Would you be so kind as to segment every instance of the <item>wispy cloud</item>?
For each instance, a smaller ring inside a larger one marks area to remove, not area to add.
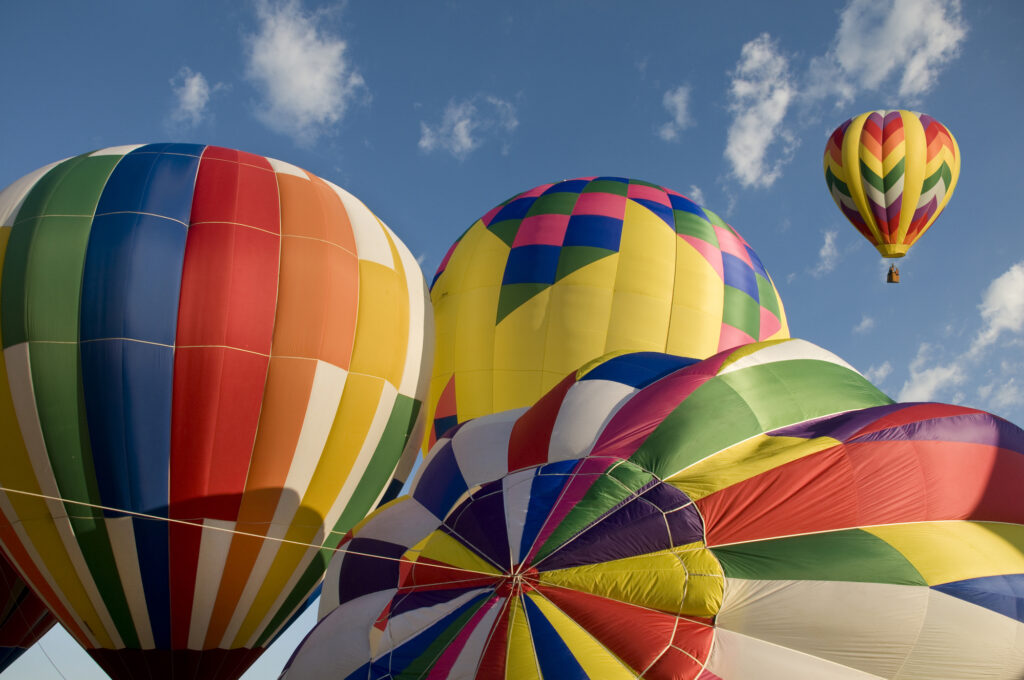
[[[745,187],[771,187],[793,154],[797,142],[785,122],[794,109],[814,118],[810,105],[829,99],[838,107],[847,104],[864,91],[880,92],[902,101],[915,102],[934,88],[944,67],[958,56],[968,28],[962,16],[960,0],[851,0],[840,13],[838,26],[828,51],[807,61],[805,69],[796,68],[767,32],[744,45],[731,79],[729,108],[733,115],[724,153],[736,178]]]
[[[944,363],[935,363],[935,357],[938,349],[929,343],[921,343],[915,357],[909,365],[909,377],[902,387],[898,395],[898,401],[929,401],[937,398],[943,391],[963,383],[967,375],[959,359]]]
[[[968,355],[975,356],[993,344],[1002,334],[1018,334],[1024,331],[1024,260],[1014,265],[990,284],[984,295],[979,309],[984,324],[977,333],[968,351]]]
[[[861,321],[852,329],[855,334],[864,334],[872,330],[875,325],[875,319],[865,314],[862,317]]]
[[[687,196],[695,202],[702,205],[705,203],[705,197],[703,192],[697,185],[691,184],[688,192]]]
[[[193,72],[189,67],[185,66],[169,81],[175,98],[175,106],[168,117],[172,125],[185,128],[190,128],[199,125],[207,116],[207,107],[212,93],[224,87],[219,83],[211,87],[206,78],[201,72]]]
[[[959,0],[896,0],[886,3],[875,0],[852,0],[840,15],[840,24],[830,49],[826,54],[813,60],[809,73],[808,94],[816,97],[833,96],[839,105],[850,101],[858,91],[893,88],[900,99],[916,99],[933,88],[943,67],[959,55],[960,46],[967,32]]]
[[[834,270],[839,260],[839,251],[836,244],[836,240],[838,236],[838,231],[834,230],[829,230],[824,232],[824,241],[818,253],[818,259],[816,265],[811,269],[811,273],[815,278],[819,278]]]
[[[661,138],[666,141],[673,141],[678,139],[680,132],[694,124],[689,111],[690,85],[681,85],[665,92],[663,96],[663,106],[669,113],[671,119],[659,128],[658,133]]]
[[[257,111],[258,118],[271,129],[290,136],[301,145],[309,146],[343,119],[347,109],[354,99],[366,95],[365,82],[346,56],[347,42],[321,28],[321,13],[306,13],[297,0],[278,2],[264,1],[257,3],[258,31],[246,37],[247,55],[246,75],[259,89],[263,97]]]
[[[879,385],[891,374],[893,368],[891,362],[885,361],[881,364],[876,366],[874,365],[867,369],[863,374],[872,384]]]
[[[978,396],[993,409],[1003,411],[1024,405],[1024,391],[1014,377],[1004,381],[995,381],[978,388]]]
[[[518,126],[517,111],[513,103],[492,95],[478,95],[471,98],[459,100],[453,99],[448,102],[439,123],[432,125],[424,121],[420,122],[421,134],[418,145],[423,152],[444,151],[461,160],[480,147],[487,137],[507,138]],[[507,151],[507,145],[502,151]]]
[[[915,401],[932,399],[966,383],[970,376],[983,370],[982,360],[995,348],[1020,344],[1024,330],[1024,260],[1015,264],[989,284],[979,305],[980,326],[967,350],[944,360],[940,348],[923,342],[909,368],[909,375],[899,394],[900,401]],[[1003,362],[998,371],[998,377],[977,388],[978,397],[990,408],[1001,409],[1019,405],[1024,401],[1024,395],[1012,372],[1020,367]]]
[[[769,34],[765,33],[742,46],[740,59],[731,75],[729,109],[734,117],[727,134],[725,156],[730,163],[733,173],[744,187],[770,187],[781,174],[782,168],[792,155],[797,145],[797,139],[782,126],[787,112],[797,92],[797,86],[790,73],[788,58],[781,53]],[[768,158],[769,148],[775,156],[774,161]]]

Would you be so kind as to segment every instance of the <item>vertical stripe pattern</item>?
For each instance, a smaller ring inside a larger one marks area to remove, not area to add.
[[[349,193],[291,164],[227,148],[187,144],[152,144],[105,149],[47,166],[0,192],[3,269],[0,278],[0,334],[4,350],[0,371],[0,419],[6,461],[0,472],[2,486],[89,505],[0,494],[0,540],[14,563],[64,625],[114,677],[140,677],[153,670],[237,678],[317,591],[331,547],[393,487],[402,485],[419,446],[433,323],[425,286],[414,256],[374,214]]]
[[[902,110],[866,112],[846,121],[833,132],[826,145],[824,156],[824,175],[829,192],[843,214],[876,248],[883,257],[902,257],[933,223],[949,201],[958,181],[961,159],[956,140],[946,127],[926,114]]]

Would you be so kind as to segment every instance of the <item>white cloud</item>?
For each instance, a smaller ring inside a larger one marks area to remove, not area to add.
[[[770,187],[780,175],[782,167],[792,155],[797,145],[796,137],[782,127],[787,111],[798,91],[796,84],[790,74],[788,59],[779,52],[769,34],[765,33],[742,46],[740,59],[731,75],[730,98],[729,108],[734,117],[728,132],[725,156],[732,166],[732,171],[743,186]],[[769,148],[777,154],[775,160],[768,160]]]
[[[967,354],[974,356],[993,344],[1004,333],[1021,333],[1024,329],[1024,260],[1017,263],[991,283],[983,296],[982,302],[979,307],[984,326],[978,331]]]
[[[935,399],[943,390],[962,384],[967,377],[963,368],[957,360],[944,364],[929,365],[933,358],[935,348],[928,343],[922,343],[919,347],[918,352],[909,367],[910,376],[905,382],[900,391],[897,400],[901,402],[916,401],[929,401]]]
[[[177,103],[170,115],[170,122],[185,127],[195,127],[206,117],[208,104],[212,93],[223,86],[218,84],[211,88],[202,72],[193,72],[189,67],[185,66],[169,81]]]
[[[838,231],[834,230],[829,230],[824,233],[824,242],[818,253],[818,262],[810,272],[815,278],[819,278],[824,275],[834,270],[839,260],[839,253],[836,243]]]
[[[889,361],[885,361],[880,365],[876,366],[872,366],[863,373],[864,377],[868,379],[872,384],[879,385],[892,373],[892,365]]]
[[[506,136],[514,131],[518,125],[515,105],[510,102],[491,95],[479,95],[468,99],[449,101],[443,113],[440,123],[432,125],[424,121],[420,122],[421,134],[418,145],[423,152],[446,151],[461,161],[484,143],[484,137],[489,135]]]
[[[265,0],[257,5],[259,24],[257,33],[246,37],[248,56],[246,75],[261,91],[264,98],[257,111],[258,117],[271,129],[290,136],[299,144],[310,145],[342,119],[351,102],[365,92],[365,82],[346,57],[346,42],[322,30],[318,23],[319,15],[305,13],[297,0],[286,0],[276,3]]]
[[[698,186],[691,184],[687,196],[692,200],[700,205],[704,205],[705,201],[705,197],[703,192]]]
[[[892,88],[901,100],[918,98],[933,88],[943,67],[959,55],[960,45],[968,31],[961,14],[960,0],[895,0],[885,3],[874,0],[852,0],[840,14],[840,24],[831,48],[825,55],[812,60],[809,73],[808,94],[815,97],[834,96],[839,104],[849,103],[858,91]]]
[[[857,334],[865,334],[873,328],[875,324],[875,319],[866,315],[862,315],[862,320],[853,328],[853,332]]]
[[[672,118],[660,127],[658,133],[661,138],[666,141],[673,141],[677,139],[681,131],[693,125],[693,121],[689,111],[690,86],[686,85],[681,85],[665,92],[663,96],[663,105]]]
[[[998,385],[993,384],[989,386],[991,388],[984,398],[990,408],[996,411],[1004,411],[1019,406],[1024,405],[1024,392],[1014,377]]]
[[[832,99],[838,107],[850,103],[860,92],[877,91],[899,101],[914,102],[935,87],[942,69],[958,56],[967,31],[959,0],[850,0],[839,16],[839,24],[828,51],[810,59],[805,70],[795,71],[770,35],[763,34],[744,45],[731,81],[729,110],[734,114],[724,151],[735,176],[744,187],[771,187],[795,152],[797,140],[785,125],[790,110],[798,110],[813,119],[809,105],[824,99]]]
[[[899,401],[929,400],[964,384],[972,375],[981,373],[986,366],[981,360],[996,347],[1007,349],[1020,343],[1024,334],[1024,260],[1015,264],[991,282],[983,295],[979,308],[981,324],[967,350],[945,361],[938,356],[938,348],[923,342],[909,368],[910,374],[899,394]],[[1021,364],[1003,359],[998,367],[992,366],[985,371],[990,378],[988,382],[975,388],[979,399],[988,408],[996,410],[1016,408],[1024,404],[1024,390],[1014,374],[1021,368]],[[952,395],[953,402],[962,401],[966,396],[959,390]]]

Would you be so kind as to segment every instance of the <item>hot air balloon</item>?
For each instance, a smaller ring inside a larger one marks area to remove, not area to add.
[[[426,384],[431,320],[422,273],[404,245],[365,205],[344,190],[288,163],[222,147],[182,143],[107,148],[46,166],[0,193],[0,323],[4,356],[0,366],[0,486],[0,543],[59,620],[113,678],[234,678],[241,674],[318,588],[331,546],[406,475],[423,434],[417,423]]]
[[[754,341],[789,337],[782,301],[758,256],[741,236],[714,213],[678,193],[647,182],[615,177],[592,177],[542,185],[517,195],[492,209],[470,227],[449,250],[432,282],[431,295],[436,321],[436,350],[428,404],[427,448],[452,425],[481,415],[530,405],[568,373],[585,362],[613,351],[653,351],[702,358],[727,348]]]
[[[928,230],[945,207],[954,191],[960,171],[960,153],[956,140],[946,127],[926,114],[902,110],[867,112],[846,121],[833,132],[826,146],[824,157],[824,170],[826,182],[833,199],[846,217],[876,248],[884,258],[900,258]],[[890,269],[889,282],[898,282],[899,274],[894,264]]]
[[[1024,674],[1024,461],[1024,430],[983,411],[936,403],[894,403],[838,357],[801,339],[750,344],[695,363],[659,354],[628,354],[596,362],[567,377],[532,407],[469,420],[440,439],[418,474],[411,493],[369,516],[342,541],[326,576],[320,620],[293,656],[283,676],[286,680],[409,678],[625,678],[725,680],[788,678],[1017,679]]]
[[[5,558],[0,553],[0,674],[52,628],[56,620],[43,603],[32,591],[27,584]]]

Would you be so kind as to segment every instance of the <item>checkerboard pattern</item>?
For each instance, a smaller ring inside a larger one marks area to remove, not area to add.
[[[618,177],[586,177],[542,185],[518,195],[495,207],[479,221],[510,248],[505,266],[498,308],[498,322],[534,296],[582,267],[618,252],[623,229],[627,201],[633,201],[647,208],[703,256],[720,276],[726,289],[727,301],[723,332],[728,333],[735,329],[755,340],[762,336],[762,323],[773,332],[778,329],[781,309],[777,293],[763,265],[754,251],[738,233],[716,215],[679,193],[648,182]],[[435,283],[445,269],[452,253],[458,245],[458,240],[448,251],[434,278]],[[757,314],[749,313],[752,306],[760,307]]]

